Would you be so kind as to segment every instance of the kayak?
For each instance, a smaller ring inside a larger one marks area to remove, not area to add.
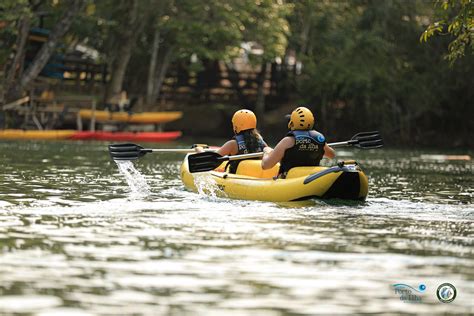
[[[170,122],[178,119],[182,117],[183,113],[180,111],[158,112],[149,112],[135,113],[121,112],[99,111],[95,111],[84,109],[79,111],[80,117],[84,119],[90,119],[94,116],[96,121],[99,122],[113,121],[133,123],[157,124]]]
[[[160,142],[171,141],[176,139],[181,136],[182,133],[180,131],[160,132],[116,132],[94,131],[96,132],[88,131],[80,131],[71,136],[70,139],[75,140],[90,140],[113,141],[130,141],[153,142]]]
[[[329,199],[335,198],[353,200],[365,200],[368,193],[368,180],[366,175],[355,161],[341,162],[337,166],[329,167],[316,166],[291,168],[285,179],[276,178],[279,166],[266,170],[261,170],[261,160],[249,160],[241,161],[235,174],[231,174],[225,171],[225,162],[213,171],[197,173],[190,173],[187,158],[187,156],[181,166],[181,179],[186,188],[195,192],[202,192],[207,194],[236,199],[281,202],[296,201],[314,198]]]
[[[74,130],[32,130],[10,129],[5,130],[0,130],[0,139],[16,139],[29,140],[27,139],[36,140],[57,140],[68,139],[77,132]]]
[[[130,141],[153,142],[160,142],[173,141],[182,135],[181,131],[159,132],[121,132],[87,131],[65,130],[30,130],[8,129],[6,130],[0,130],[0,139],[23,140],[89,140],[112,141]]]

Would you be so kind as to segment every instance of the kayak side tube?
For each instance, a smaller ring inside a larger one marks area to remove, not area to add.
[[[337,179],[333,183],[322,197],[325,199],[337,198],[341,199],[360,200],[365,200],[368,193],[368,180],[366,176],[362,171],[358,165],[354,163],[349,165],[335,166],[311,175],[305,178],[304,183],[306,185],[322,177],[331,173],[338,173],[339,175]]]

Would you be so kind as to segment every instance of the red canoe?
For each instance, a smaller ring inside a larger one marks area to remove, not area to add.
[[[171,141],[176,139],[181,136],[182,133],[180,131],[160,132],[110,132],[98,131],[94,132],[88,131],[80,131],[71,136],[69,139],[76,140],[90,140],[113,141],[130,141],[153,142],[162,142]]]

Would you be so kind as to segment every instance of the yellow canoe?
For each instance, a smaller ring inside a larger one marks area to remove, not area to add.
[[[348,162],[343,165],[331,167],[298,167],[290,170],[286,179],[274,179],[278,172],[278,165],[269,170],[261,170],[261,160],[247,160],[240,163],[236,174],[229,174],[223,170],[223,165],[214,171],[190,174],[188,164],[186,157],[181,167],[181,179],[186,188],[192,191],[217,196],[237,199],[282,202],[295,201],[316,198],[334,198],[354,200],[365,200],[368,193],[368,179],[356,162]]]
[[[74,135],[77,132],[74,130],[30,130],[10,129],[5,130],[0,130],[0,139],[25,139],[48,140],[56,140],[67,139]]]
[[[80,117],[84,119],[91,119],[95,114],[95,120],[99,122],[113,121],[133,123],[139,123],[154,124],[165,123],[173,121],[178,119],[182,117],[183,113],[180,111],[158,112],[150,112],[134,113],[130,114],[127,112],[119,112],[99,111],[95,111],[83,109],[79,111]]]

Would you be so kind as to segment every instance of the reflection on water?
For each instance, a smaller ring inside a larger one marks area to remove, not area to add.
[[[472,204],[474,177],[472,161],[432,160],[421,157],[431,153],[382,150],[370,152],[346,151],[342,153],[343,159],[355,154],[370,178],[370,195],[365,203],[342,203],[338,201],[305,201],[294,203],[267,203],[221,199],[185,191],[178,177],[181,156],[172,154],[150,155],[134,164],[149,185],[149,194],[136,196],[107,154],[105,144],[4,142],[0,144],[0,158],[3,168],[0,178],[0,313],[145,314],[183,313],[298,314],[366,313],[473,313],[474,261],[473,247],[474,211]],[[392,284],[427,285],[421,303],[404,303],[394,292]],[[442,282],[453,283],[459,291],[455,301],[449,304],[440,304],[434,292]]]

